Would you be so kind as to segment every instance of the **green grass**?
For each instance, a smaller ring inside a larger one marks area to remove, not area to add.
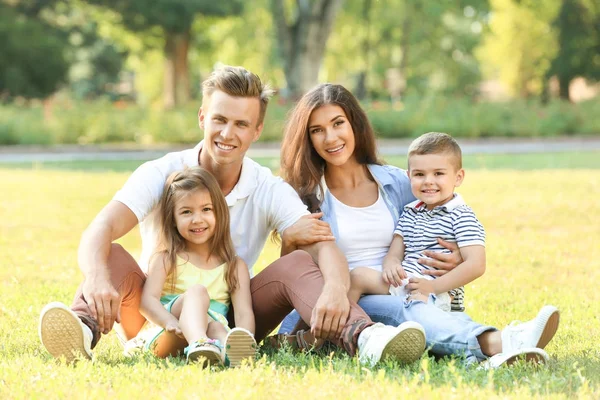
[[[94,362],[83,361],[71,367],[51,358],[40,345],[37,333],[38,312],[49,301],[70,302],[82,276],[78,269],[76,252],[80,234],[86,225],[128,177],[128,172],[99,172],[44,169],[0,169],[1,192],[0,201],[0,398],[90,398],[246,398],[251,399],[303,397],[330,399],[399,398],[558,398],[600,398],[600,323],[599,319],[600,243],[600,178],[590,164],[587,169],[509,170],[470,170],[460,191],[486,227],[488,268],[485,275],[467,287],[467,310],[475,320],[502,327],[514,319],[531,319],[543,304],[556,304],[561,310],[561,325],[556,336],[546,349],[552,358],[547,366],[540,368],[524,365],[488,372],[466,369],[455,358],[437,361],[427,357],[409,367],[388,363],[371,370],[359,366],[355,360],[340,354],[294,354],[289,351],[263,352],[255,364],[238,369],[203,371],[194,366],[187,366],[179,359],[160,360],[147,355],[126,359],[114,334],[107,335],[96,349]],[[119,241],[136,256],[140,250],[139,235],[136,230]],[[276,257],[278,249],[270,242],[256,267],[261,269]],[[526,155],[514,158],[513,166],[531,165]]]
[[[524,154],[480,154],[464,155],[463,160],[464,167],[468,170],[473,169],[489,169],[493,170],[500,169],[528,170],[541,169],[600,169],[600,151],[588,151],[584,152],[544,153]],[[43,170],[75,170],[105,172],[110,171],[116,172],[127,171],[132,171],[145,161],[137,160],[116,160],[112,161],[93,160],[89,161],[33,162],[9,163],[0,163],[0,168]],[[275,170],[279,169],[279,159],[268,157],[255,157],[254,160]],[[384,159],[387,163],[406,168],[406,156],[385,156]]]

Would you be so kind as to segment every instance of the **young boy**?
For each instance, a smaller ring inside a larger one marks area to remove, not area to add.
[[[481,276],[485,271],[485,234],[483,228],[470,207],[466,205],[459,194],[454,193],[454,189],[462,184],[464,177],[461,149],[456,141],[448,134],[431,132],[423,135],[413,141],[408,152],[408,171],[412,192],[418,200],[406,205],[394,232],[394,236],[387,255],[383,260],[382,273],[368,268],[357,268],[351,271],[351,288],[349,294],[351,300],[357,301],[362,294],[389,294],[432,302],[444,311],[464,311],[464,285]],[[419,263],[425,250],[443,252],[447,250],[438,243],[438,238],[457,243],[464,261],[451,271],[436,278],[436,270]]]

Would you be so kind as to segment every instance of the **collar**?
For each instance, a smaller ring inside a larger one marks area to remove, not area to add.
[[[463,199],[458,193],[454,193],[453,198],[444,204],[437,206],[432,210],[439,210],[444,209],[449,212],[453,210],[458,207],[466,204]],[[412,209],[416,211],[421,211],[426,210],[426,204],[420,200],[416,200],[408,204],[403,208],[408,209]]]
[[[396,183],[391,173],[387,170],[386,170],[385,166],[376,164],[368,164],[367,166],[371,174],[376,181],[382,186],[395,185]]]
[[[229,194],[225,198],[229,207],[233,206],[237,201],[248,197],[258,185],[258,181],[257,179],[259,164],[248,157],[244,157],[240,177],[238,181]],[[203,140],[194,147],[193,151],[189,155],[190,159],[185,162],[192,162],[188,165],[199,165],[199,155],[203,147],[204,140]]]

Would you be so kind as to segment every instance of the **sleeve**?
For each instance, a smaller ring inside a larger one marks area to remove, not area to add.
[[[485,232],[482,225],[475,215],[472,209],[468,205],[455,210],[455,215],[453,219],[453,227],[456,238],[456,242],[459,248],[468,246],[477,245],[485,246]]]
[[[265,198],[263,203],[266,207],[265,211],[268,217],[270,228],[278,231],[280,235],[289,227],[298,221],[302,216],[310,214],[306,206],[301,200],[293,188],[287,183],[280,178],[273,178],[276,180],[267,188],[262,188]]]
[[[400,217],[397,223],[394,231],[394,235],[398,235],[404,238],[405,236],[403,229],[407,224],[406,214],[404,212]]]
[[[140,222],[148,215],[159,201],[163,191],[166,178],[162,172],[151,162],[146,162],[136,169],[128,179],[124,185],[115,195],[112,199],[122,203],[132,211]]]

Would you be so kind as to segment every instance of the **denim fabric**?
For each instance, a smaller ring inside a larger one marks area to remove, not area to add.
[[[477,337],[487,331],[497,331],[494,327],[482,325],[473,321],[467,314],[445,312],[431,304],[427,304],[420,301],[406,301],[399,297],[387,295],[368,295],[361,298],[358,304],[371,318],[375,322],[379,322],[393,326],[397,326],[406,321],[413,321],[422,325],[426,334],[427,345],[432,353],[438,356],[454,355],[464,356],[467,364],[478,362],[486,359],[480,348]],[[294,311],[285,318],[278,333],[287,333],[291,332],[299,319],[298,314]]]

